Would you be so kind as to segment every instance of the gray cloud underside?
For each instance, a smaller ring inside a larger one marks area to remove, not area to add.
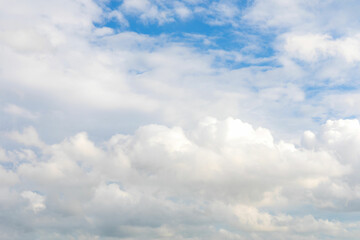
[[[275,142],[269,130],[262,128],[254,129],[251,125],[231,118],[222,121],[206,117],[195,129],[170,128],[160,125],[147,125],[139,128],[134,135],[117,134],[102,144],[96,144],[83,132],[52,145],[44,144],[33,127],[26,128],[21,132],[8,132],[6,136],[24,146],[15,150],[1,149],[1,216],[2,239],[124,239],[319,239],[334,238],[356,239],[360,223],[353,220],[341,221],[335,217],[337,212],[358,212],[360,205],[360,190],[358,171],[360,167],[358,162],[360,138],[360,126],[357,120],[329,121],[315,134],[307,130],[302,137],[302,145],[298,146],[283,141]],[[321,213],[327,213],[330,219],[321,217]]]

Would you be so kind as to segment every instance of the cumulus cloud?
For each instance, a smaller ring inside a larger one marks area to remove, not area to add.
[[[319,210],[354,209],[359,201],[359,180],[355,173],[358,168],[356,146],[360,137],[358,120],[348,120],[328,121],[316,134],[307,132],[303,135],[304,146],[296,146],[288,142],[276,141],[268,129],[256,128],[238,119],[229,118],[224,120],[206,118],[193,129],[171,128],[160,125],[148,125],[140,127],[133,135],[116,134],[101,145],[93,143],[84,132],[56,144],[31,144],[20,137],[14,139],[25,145],[38,147],[35,160],[14,158],[16,164],[8,170],[2,170],[7,179],[15,179],[2,187],[14,193],[15,207],[21,210],[14,218],[27,218],[29,208],[35,215],[30,216],[36,220],[26,233],[19,235],[19,239],[42,234],[52,236],[46,219],[53,219],[53,224],[62,226],[64,233],[60,233],[59,238],[64,240],[68,236],[77,237],[81,234],[88,234],[93,237],[135,238],[146,235],[150,239],[168,238],[185,239],[221,236],[225,239],[254,239],[276,239],[280,234],[290,239],[312,236],[316,239],[323,235],[334,237],[345,235],[352,237],[356,234],[350,225],[335,220],[315,217],[305,211],[301,217],[286,212],[290,208],[303,209],[307,204]],[[28,128],[21,137],[26,138],[26,132],[36,135],[34,129]],[[75,225],[67,223],[70,216]],[[221,223],[222,228],[215,227]],[[16,186],[12,191],[10,186]]]
[[[22,1],[0,2],[0,129],[0,239],[238,239],[242,240],[277,239],[358,239],[360,223],[354,220],[360,206],[359,163],[360,125],[356,118],[359,114],[357,83],[359,55],[358,23],[352,20],[358,15],[358,5],[351,1],[339,5],[334,1],[250,1],[243,5],[239,1],[223,0],[210,2],[201,0],[167,1],[160,0],[102,1],[80,0],[63,2],[38,0],[30,2]],[[190,32],[178,34],[171,28],[181,25]],[[205,32],[195,32],[198,26],[204,27]]]

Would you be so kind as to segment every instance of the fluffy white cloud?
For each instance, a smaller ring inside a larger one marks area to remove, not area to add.
[[[257,0],[245,10],[242,19],[253,26],[258,26],[265,35],[270,32],[275,33],[275,41],[271,43],[277,51],[277,58],[280,62],[287,61],[294,61],[301,69],[312,74],[310,74],[297,81],[297,84],[302,85],[304,88],[318,86],[354,85],[353,82],[357,81],[353,76],[357,74],[360,53],[359,50],[359,24],[351,20],[355,16],[359,6],[356,1],[349,1],[345,3],[341,3],[336,1],[300,1],[296,0],[292,1],[272,0],[269,1]],[[324,101],[323,107],[328,108],[327,103]],[[340,115],[347,118],[350,115]],[[288,69],[285,71],[292,71]],[[331,94],[327,92],[324,94]]]
[[[314,62],[331,57],[339,57],[350,63],[354,62],[358,62],[360,59],[360,43],[358,34],[352,37],[346,37],[338,39],[333,39],[328,35],[313,34],[299,35],[293,34],[289,34],[284,36],[284,50],[292,57],[305,61]]]
[[[36,159],[14,156],[15,163],[10,170],[1,170],[8,183],[3,186],[4,191],[13,191],[15,208],[23,209],[14,218],[30,218],[29,208],[37,215],[30,215],[36,222],[26,233],[17,236],[18,240],[31,236],[51,236],[50,226],[46,222],[49,218],[57,226],[62,226],[64,233],[59,233],[58,239],[66,239],[84,234],[103,239],[108,237],[121,238],[137,238],[145,235],[150,239],[168,238],[185,239],[220,236],[224,239],[277,239],[280,234],[292,240],[312,235],[316,240],[323,236],[339,237],[346,233],[350,240],[356,233],[351,226],[357,222],[346,224],[335,220],[331,209],[354,209],[359,201],[360,187],[356,171],[360,166],[357,162],[357,150],[354,146],[359,144],[360,134],[360,123],[356,120],[328,121],[317,134],[306,132],[303,138],[304,146],[298,146],[282,141],[275,141],[268,129],[254,127],[237,119],[230,118],[220,121],[214,118],[206,118],[193,129],[171,128],[159,125],[149,125],[139,128],[134,135],[115,135],[101,145],[94,144],[85,133],[80,133],[57,144],[50,145],[29,143],[26,131],[37,137],[34,129],[26,129],[23,134],[15,138],[13,133],[8,135],[23,144],[38,147]],[[305,211],[301,216],[291,215],[286,209],[302,209],[309,205],[319,210],[325,208],[334,219],[329,220],[316,218]],[[68,224],[68,218],[74,219],[75,225]],[[15,227],[8,223],[7,228]]]
[[[359,40],[356,20],[358,6],[352,0],[337,7],[336,1],[305,1],[257,0],[243,9],[234,1],[213,1],[207,9],[207,1],[198,0],[177,1],[147,0],[121,1],[116,9],[107,8],[106,1],[77,0],[73,1],[0,1],[0,120],[0,239],[254,239],[358,239],[360,223],[353,220],[360,207],[359,160],[360,129],[358,120],[334,120],[326,122],[316,133],[316,126],[336,110],[339,118],[359,113],[356,107],[359,101],[357,90],[350,94],[334,90],[329,96],[327,87],[358,82]],[[253,30],[239,35],[240,43],[246,37],[246,46],[239,50],[225,50],[229,47],[217,46],[216,36],[185,34],[186,38],[164,34],[153,36],[132,32],[129,16],[138,24],[161,25],[159,29],[175,21],[189,21],[196,17],[211,27],[228,27],[229,33],[256,26]],[[248,36],[257,33],[259,38],[275,37],[266,43],[271,50],[267,57],[256,57],[257,40]],[[214,49],[198,48],[190,42],[196,38]],[[119,28],[109,28],[107,21],[117,21]],[[274,130],[253,126],[236,118],[240,117],[256,126],[264,126]],[[313,97],[311,87],[322,93]],[[300,140],[296,134],[308,128]],[[124,132],[101,142],[115,132]],[[341,16],[339,8],[350,16]],[[288,134],[280,141],[282,133]]]

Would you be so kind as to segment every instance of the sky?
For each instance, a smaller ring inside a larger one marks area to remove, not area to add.
[[[0,240],[60,240],[267,240],[356,240],[360,235],[360,99],[360,40],[359,1],[320,0],[65,0],[0,0]]]

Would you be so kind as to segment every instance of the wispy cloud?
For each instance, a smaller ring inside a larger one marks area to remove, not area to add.
[[[9,114],[17,116],[34,120],[38,118],[39,116],[38,114],[34,113],[31,112],[14,104],[9,104],[4,107],[3,111]]]

